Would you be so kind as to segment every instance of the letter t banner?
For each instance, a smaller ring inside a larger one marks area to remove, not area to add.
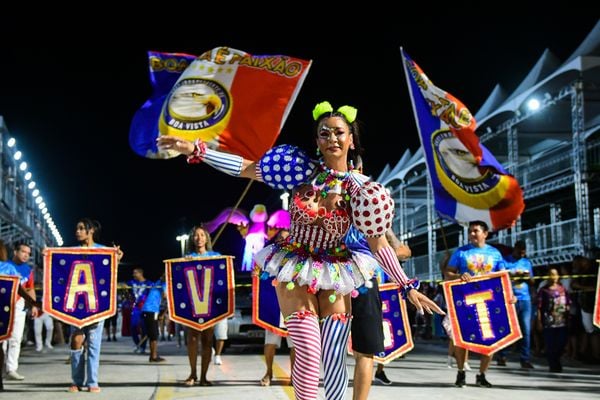
[[[470,282],[464,282],[459,279],[443,283],[444,294],[447,302],[449,318],[452,325],[452,339],[457,346],[485,355],[491,354],[517,341],[522,337],[514,304],[510,304],[513,296],[509,275],[504,271],[472,277]]]
[[[108,247],[100,247],[88,248],[82,247],[64,248],[48,248],[44,250],[43,308],[44,312],[61,321],[79,328],[87,326],[112,316],[116,313],[117,270],[116,249]]]

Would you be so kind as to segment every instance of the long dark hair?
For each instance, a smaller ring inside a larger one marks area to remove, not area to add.
[[[210,234],[207,230],[203,225],[195,225],[190,231],[188,235],[187,248],[187,254],[194,253],[198,250],[197,249],[195,243],[193,239],[196,230],[200,229],[204,232],[207,239],[206,244],[206,251],[212,251],[212,240]]]
[[[94,242],[98,242],[100,237],[101,225],[99,221],[86,217],[83,218],[81,218],[77,221],[77,225],[78,223],[82,223],[87,231],[88,231],[93,228],[93,238]]]
[[[349,149],[348,154],[348,158],[352,161],[355,166],[362,164],[361,156],[363,152],[360,142],[360,124],[358,119],[351,123],[348,121],[345,115],[337,111],[333,111],[331,112],[327,112],[321,115],[317,120],[314,128],[315,134],[315,138],[318,138],[319,128],[323,119],[333,117],[338,117],[342,118],[349,128],[351,134],[352,134],[354,149]]]

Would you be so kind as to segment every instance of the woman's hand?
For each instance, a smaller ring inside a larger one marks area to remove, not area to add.
[[[116,254],[117,262],[120,262],[124,255],[124,253],[121,249],[120,246],[115,246],[116,251],[117,250]]]
[[[193,153],[194,149],[194,143],[189,141],[188,140],[173,136],[160,135],[157,139],[157,145],[160,150],[167,150],[174,151],[187,156]]]
[[[445,315],[445,312],[432,300],[422,293],[415,289],[409,291],[407,296],[409,301],[417,308],[417,312],[423,314],[425,310],[429,314],[437,313],[441,315]]]

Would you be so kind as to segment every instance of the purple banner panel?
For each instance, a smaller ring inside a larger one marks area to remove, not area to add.
[[[457,346],[485,355],[491,354],[515,342],[522,337],[514,304],[512,304],[513,294],[508,272],[503,271],[472,277],[470,283],[459,280],[448,281],[443,283],[444,293],[448,307],[448,313],[452,328],[451,336]]]
[[[412,350],[414,346],[406,305],[406,301],[404,301],[399,293],[397,284],[391,283],[379,285],[382,306],[384,341],[384,352],[379,354],[374,354],[374,360],[379,363],[386,364],[395,359]]]
[[[254,275],[252,279],[252,288],[253,292],[252,301],[252,318],[254,324],[281,336],[288,336],[287,329],[284,327],[275,288],[272,284],[274,277],[269,277],[269,279],[262,279],[258,276]]]
[[[174,321],[197,330],[202,330],[213,326],[219,321],[234,315],[235,295],[234,290],[235,286],[232,256],[213,256],[207,257],[180,258],[165,260],[167,288],[167,298],[170,318]]]
[[[72,248],[48,248],[44,250],[44,276],[43,311],[63,322],[79,328],[92,324],[112,316],[116,313],[117,271],[116,249],[109,247],[98,247],[92,248],[74,247]]]
[[[595,301],[595,305],[593,317],[593,322],[599,329],[600,327],[600,274],[599,272],[597,279],[597,284]],[[600,259],[596,261],[600,263]]]
[[[14,315],[14,311],[18,289],[20,282],[18,276],[0,275],[0,341],[7,339],[11,336],[13,325]]]

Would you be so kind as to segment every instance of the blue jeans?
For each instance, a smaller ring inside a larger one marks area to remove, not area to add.
[[[74,333],[81,332],[86,336],[83,348],[76,350],[71,350],[71,371],[73,384],[79,387],[98,387],[98,373],[103,332],[104,320],[98,323],[83,328],[79,330],[74,329]],[[83,350],[87,348],[87,359],[84,355]],[[87,365],[87,383],[85,379],[86,373],[86,363]]]
[[[530,362],[531,330],[531,313],[532,311],[531,300],[518,300],[515,305],[520,328],[522,333],[521,346],[520,362]],[[498,356],[502,358],[506,358],[506,352],[504,348],[498,352]]]

